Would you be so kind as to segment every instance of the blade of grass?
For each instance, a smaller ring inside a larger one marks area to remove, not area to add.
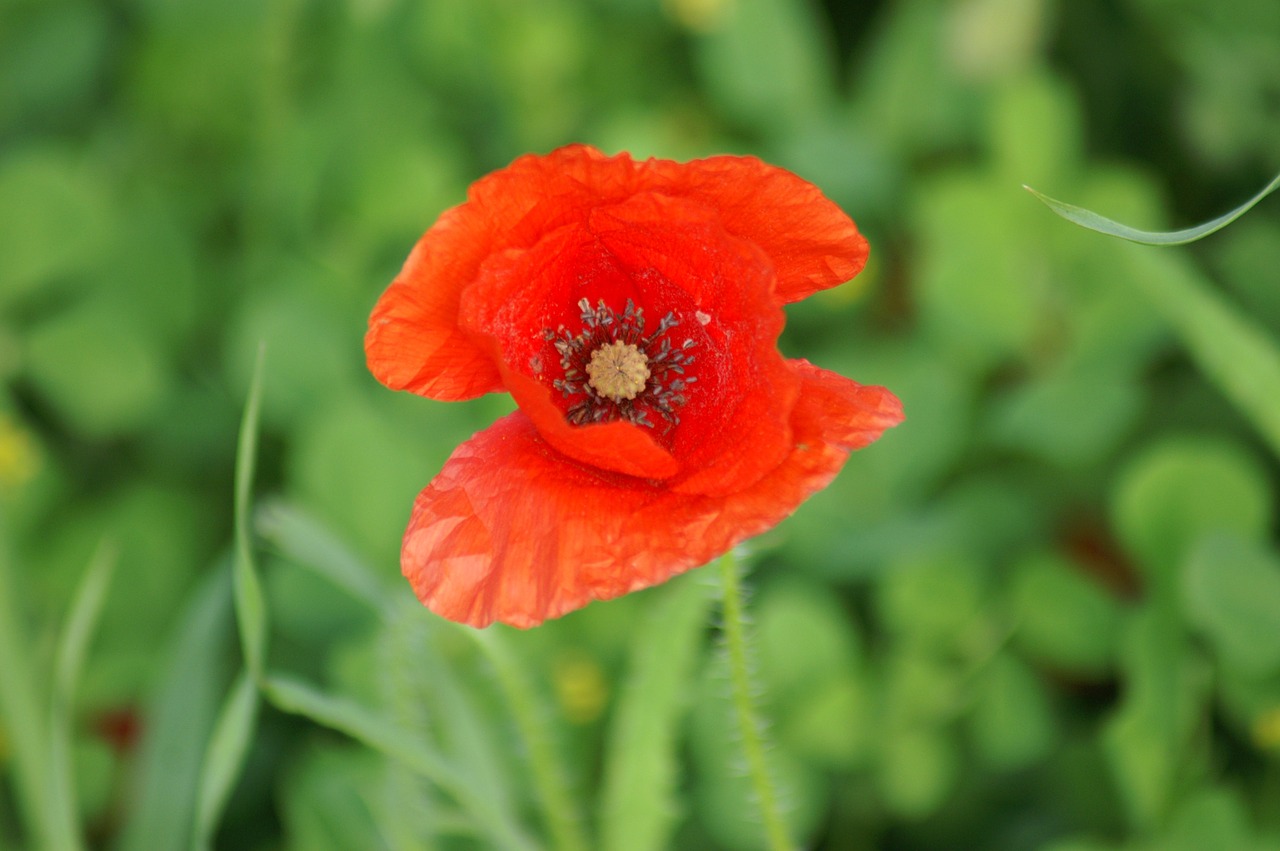
[[[255,729],[260,701],[254,678],[246,669],[237,680],[224,704],[206,752],[199,784],[191,845],[193,851],[207,851],[212,848],[216,830],[246,758]]]
[[[231,564],[223,562],[222,569],[211,571],[178,615],[176,635],[164,645],[171,649],[155,691],[144,704],[143,715],[147,720],[140,746],[131,798],[135,803],[126,814],[128,820],[122,830],[118,851],[150,851],[157,848],[183,848],[189,843],[193,830],[201,767],[218,711],[218,701],[230,679],[226,655],[233,633]]]
[[[1129,246],[1125,256],[1128,274],[1147,296],[1152,307],[1172,325],[1198,367],[1249,420],[1267,442],[1275,454],[1280,458],[1280,349],[1273,338],[1226,299],[1182,257]]]
[[[672,829],[678,812],[678,738],[681,720],[686,710],[695,663],[705,638],[707,617],[713,597],[713,587],[695,572],[672,582],[666,596],[654,607],[634,637],[625,688],[619,698],[605,752],[605,772],[601,806],[601,847],[610,851],[658,851],[670,847]]]
[[[279,500],[272,500],[262,506],[257,513],[257,527],[265,539],[276,547],[287,559],[316,572],[376,610],[380,610],[387,604],[388,596],[385,588],[371,569],[354,555],[342,542],[320,523],[296,507]]]
[[[260,346],[242,420],[237,449],[233,505],[234,549],[233,570],[235,606],[245,670],[226,699],[204,758],[198,788],[191,846],[196,851],[210,848],[223,810],[241,770],[255,730],[260,699],[255,684],[263,678],[267,635],[267,615],[264,596],[255,564],[249,523],[256,455],[265,354],[265,348]]]
[[[466,653],[459,628],[440,620],[425,618],[418,601],[404,601],[388,611],[387,631],[379,649],[386,677],[384,688],[392,711],[404,729],[424,730],[429,722],[433,735],[420,734],[454,769],[453,786],[473,798],[482,798],[496,815],[512,823],[520,823],[521,794],[517,787],[509,742],[500,733],[505,730],[505,718],[500,718],[488,693],[482,693],[476,674],[476,659]],[[458,792],[452,794],[461,802]]]
[[[260,346],[239,433],[234,488],[235,592],[236,610],[242,649],[249,672],[255,678],[261,678],[264,669],[267,637],[265,599],[255,565],[251,537],[250,518],[265,356],[265,348]]]
[[[97,624],[118,557],[118,548],[112,543],[103,540],[96,550],[76,592],[55,656],[55,673],[49,711],[49,768],[54,819],[51,825],[55,830],[52,847],[72,851],[85,847],[79,825],[79,811],[72,757],[74,734],[73,710],[76,690],[87,651]]]
[[[428,681],[421,685],[440,730],[440,746],[449,756],[450,762],[455,768],[454,786],[464,790],[469,799],[482,798],[495,816],[514,823],[517,818],[519,794],[506,743],[499,738],[500,725],[495,713],[491,712],[477,693],[473,677],[461,677],[444,653],[433,647],[433,654],[428,667],[421,669]],[[416,666],[421,660],[409,656]]]
[[[1171,246],[1187,244],[1205,237],[1227,226],[1242,216],[1267,196],[1280,187],[1280,175],[1277,175],[1272,181],[1253,197],[1238,207],[1221,216],[1199,225],[1184,229],[1166,232],[1140,230],[1112,220],[1090,210],[1049,197],[1028,186],[1023,187],[1060,216],[1082,227],[1114,237],[1146,245]]]
[[[12,564],[7,535],[0,534],[0,717],[3,721],[12,755],[12,775],[15,794],[28,840],[33,847],[51,847],[57,831],[50,793],[51,789],[45,744],[48,740],[41,711],[42,699],[38,693],[32,666],[34,655],[31,642],[25,632],[23,615],[11,574]]]
[[[536,793],[555,847],[564,851],[584,851],[588,847],[581,815],[570,792],[566,771],[558,755],[549,727],[550,711],[507,644],[505,634],[494,630],[483,631],[463,627],[459,630],[474,640],[493,666],[508,706],[512,713],[529,757],[529,764]]]
[[[210,791],[201,795],[217,803],[216,791],[223,785],[229,790],[245,751],[235,746],[251,735],[257,697],[252,684],[279,710],[302,716],[344,733],[391,758],[401,760],[433,781],[472,813],[478,827],[493,836],[496,846],[520,851],[537,847],[507,815],[510,809],[493,805],[493,790],[479,790],[458,781],[458,769],[442,761],[419,737],[396,727],[352,701],[327,695],[305,682],[264,670],[269,618],[250,538],[251,499],[264,358],[260,349],[243,419],[237,453],[235,492],[235,604],[247,671],[227,703],[210,751],[212,758],[205,772]]]
[[[484,791],[460,782],[458,769],[443,760],[415,734],[401,728],[349,699],[329,695],[302,681],[284,675],[272,674],[263,682],[263,691],[269,701],[280,710],[306,717],[322,725],[342,732],[365,745],[403,763],[434,782],[471,814],[477,828],[486,832],[493,841],[493,846],[518,851],[538,847],[508,816],[506,809],[497,806]]]

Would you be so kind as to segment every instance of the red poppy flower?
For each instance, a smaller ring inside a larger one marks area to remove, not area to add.
[[[446,618],[482,627],[496,620],[527,628],[587,604],[664,581],[777,524],[835,476],[850,451],[867,445],[903,417],[893,394],[781,356],[775,344],[784,324],[782,305],[848,280],[863,268],[869,248],[852,221],[810,183],[753,158],[722,156],[685,163],[606,156],[588,146],[570,146],[544,156],[527,156],[473,184],[465,203],[446,211],[420,241],[372,313],[365,345],[370,369],[383,384],[440,400],[462,400],[497,391],[509,391],[520,408],[462,444],[416,500],[402,550],[402,568],[423,603]]]

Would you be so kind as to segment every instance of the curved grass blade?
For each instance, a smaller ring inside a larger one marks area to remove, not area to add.
[[[288,559],[319,574],[375,610],[382,610],[388,602],[387,592],[372,570],[355,556],[342,542],[320,523],[293,505],[280,500],[273,500],[264,504],[257,513],[257,527],[265,539],[276,547]]]
[[[454,798],[472,817],[477,828],[488,833],[495,847],[520,851],[531,851],[537,847],[520,826],[509,818],[505,809],[497,806],[488,796],[459,781],[459,772],[414,734],[397,726],[349,699],[329,695],[296,678],[273,674],[263,682],[263,692],[271,703],[282,711],[304,716],[322,725],[344,733],[365,745],[411,768],[429,779]]]
[[[677,816],[678,752],[680,722],[687,707],[697,656],[705,641],[707,617],[716,590],[697,574],[690,574],[673,582],[668,593],[650,613],[633,639],[627,680],[609,733],[601,807],[601,847],[610,851],[659,851],[670,846],[672,829]]]
[[[1190,228],[1166,232],[1140,230],[1104,217],[1092,211],[1051,198],[1028,186],[1023,187],[1060,216],[1082,227],[1107,235],[1146,245],[1168,246],[1181,245],[1196,241],[1225,227],[1242,216],[1267,196],[1280,187],[1280,173],[1257,194],[1240,206],[1212,220]]]
[[[249,523],[256,454],[265,353],[265,348],[260,346],[242,420],[237,449],[234,489],[234,599],[245,669],[224,704],[207,751],[201,773],[192,838],[192,848],[198,851],[211,847],[218,822],[243,765],[256,726],[259,704],[256,683],[264,677],[267,631],[267,615],[264,596],[254,560]]]
[[[588,844],[584,833],[582,817],[571,795],[567,775],[549,731],[551,713],[507,645],[505,633],[489,630],[462,629],[463,633],[475,641],[493,666],[506,701],[512,713],[528,754],[535,790],[555,847],[561,851],[586,851]]]
[[[12,564],[6,535],[0,529],[0,715],[11,751],[9,775],[27,839],[33,847],[50,847],[56,834],[45,744],[48,740],[44,725],[45,719],[41,711],[42,698],[38,693],[32,663],[35,656],[20,613],[22,600],[17,596],[11,574]]]
[[[235,601],[242,648],[248,670],[255,679],[261,678],[264,669],[267,637],[265,599],[255,565],[251,539],[250,515],[256,454],[266,346],[260,346],[239,433],[234,484]]]
[[[228,791],[245,753],[236,747],[242,740],[246,748],[256,714],[257,694],[253,684],[273,706],[342,732],[393,759],[397,759],[428,777],[472,815],[478,828],[488,832],[497,847],[519,851],[531,851],[538,846],[508,816],[508,809],[495,806],[491,798],[458,781],[456,768],[443,761],[423,740],[347,699],[328,695],[299,679],[265,672],[265,661],[268,626],[268,614],[250,537],[251,495],[256,452],[264,354],[260,349],[241,427],[236,466],[235,497],[235,601],[246,671],[228,702],[210,748],[211,762],[206,768],[209,805],[218,804],[216,793],[222,783]],[[212,828],[198,818],[205,831]],[[197,840],[204,834],[198,829]]]
[[[192,844],[193,851],[206,851],[212,847],[217,827],[245,760],[255,730],[260,701],[254,678],[246,669],[238,679],[224,705],[208,747],[201,776],[195,814]]]
[[[454,768],[452,796],[465,807],[472,808],[468,801],[482,800],[491,814],[487,819],[501,818],[510,823],[517,822],[521,795],[507,747],[500,734],[497,713],[490,711],[477,691],[473,676],[459,670],[441,651],[440,646],[429,640],[430,660],[411,656],[415,669],[400,671],[407,685],[421,695],[438,728],[437,745]]]
[[[79,826],[79,812],[72,760],[73,730],[73,707],[80,674],[118,558],[118,547],[104,540],[96,550],[75,595],[65,628],[57,648],[49,715],[50,779],[55,818],[51,825],[57,831],[52,847],[59,849],[82,849],[84,845]]]
[[[154,692],[147,700],[142,714],[148,721],[142,737],[130,798],[137,802],[128,812],[117,851],[150,851],[157,848],[183,848],[192,837],[201,766],[218,711],[218,700],[231,679],[226,653],[233,634],[231,574],[224,562],[197,587],[177,618],[178,630],[165,646],[171,649]]]
[[[1171,324],[1198,367],[1253,425],[1266,441],[1275,455],[1280,458],[1280,347],[1266,331],[1224,297],[1180,255],[1130,248],[1124,252],[1128,273],[1148,298],[1152,308]]]

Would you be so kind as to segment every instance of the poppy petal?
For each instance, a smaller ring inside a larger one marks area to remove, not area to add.
[[[815,186],[792,173],[752,157],[718,156],[682,164],[663,160],[650,160],[646,165],[669,180],[673,190],[718,211],[725,230],[736,237],[756,244],[771,258],[777,273],[777,296],[782,303],[793,302],[851,279],[865,267],[870,246],[851,219]]]
[[[754,482],[783,460],[791,444],[789,417],[799,391],[798,380],[776,347],[785,319],[774,293],[775,274],[769,257],[755,245],[727,234],[718,220],[701,220],[687,200],[646,193],[592,215],[591,228],[621,266],[637,276],[656,273],[688,294],[697,309],[685,321],[700,323],[702,336],[690,374],[697,379],[687,392],[688,404],[681,410],[673,450],[683,472],[668,483],[673,490],[694,494],[715,495],[735,492]]]
[[[653,159],[636,163],[625,153],[610,157],[584,145],[571,145],[544,156],[528,155],[474,183],[465,203],[446,211],[419,241],[397,277],[375,306],[365,340],[370,371],[386,385],[445,401],[463,400],[501,389],[500,375],[481,344],[458,326],[461,295],[474,282],[484,260],[505,249],[532,247],[547,233],[566,224],[586,221],[592,210],[646,192],[681,198],[715,213],[727,233],[760,247],[774,265],[777,276],[776,297],[780,303],[794,301],[852,278],[864,267],[869,247],[852,221],[814,186],[791,173],[749,157],[716,157],[684,163]]]
[[[570,458],[602,469],[652,480],[667,479],[679,472],[679,464],[669,451],[656,443],[647,430],[624,421],[578,426],[571,425],[551,400],[551,393],[546,386],[531,378],[503,367],[504,382],[516,403],[535,425],[544,439]]]
[[[476,212],[463,205],[447,211],[416,245],[396,279],[379,299],[371,315],[364,343],[369,368],[377,379],[393,390],[406,390],[442,401],[459,401],[502,389],[501,378],[489,355],[458,327],[457,316],[460,296],[491,249],[486,240],[476,238]]]
[[[902,403],[891,391],[879,386],[860,384],[839,374],[817,367],[802,358],[788,361],[801,379],[803,404],[797,405],[792,421],[798,443],[803,443],[809,435],[820,434],[821,439],[849,451],[861,449],[878,439],[884,431],[901,423],[904,418]]]
[[[374,307],[365,340],[368,367],[378,380],[395,390],[406,390],[442,401],[460,401],[503,389],[498,370],[484,346],[459,327],[459,306],[462,294],[475,280],[483,262],[493,254],[514,247],[528,247],[560,223],[583,217],[580,207],[595,196],[591,187],[580,184],[568,170],[562,173],[559,166],[577,164],[572,173],[582,174],[590,161],[608,162],[602,153],[578,144],[547,157],[524,155],[509,166],[478,180],[469,188],[467,201],[446,211],[419,240],[396,278]],[[598,182],[601,189],[612,182],[604,176]]]
[[[548,211],[557,208],[571,217],[581,216],[581,211],[646,191],[685,198],[716,212],[728,234],[758,245],[773,260],[778,276],[777,296],[782,303],[793,302],[851,279],[865,267],[870,246],[851,219],[817,187],[790,172],[752,157],[716,156],[684,163],[657,159],[634,161],[626,152],[610,157],[586,145],[569,145],[542,156],[525,156],[479,183],[471,196],[491,208],[528,210],[541,203]],[[532,232],[547,227],[548,219],[545,213],[520,222]]]
[[[655,479],[672,477],[676,460],[683,471],[670,487],[689,493],[731,493],[755,481],[779,463],[790,448],[789,416],[798,391],[798,380],[775,346],[785,318],[774,294],[775,275],[769,258],[756,246],[726,233],[714,213],[683,199],[643,192],[617,204],[595,208],[585,224],[561,226],[530,249],[500,252],[489,259],[461,300],[460,323],[477,338],[489,337],[506,386],[546,439],[563,454],[604,469]],[[688,386],[680,391],[682,402],[669,426],[656,416],[654,425],[609,424],[616,436],[607,438],[598,426],[569,426],[565,419],[566,399],[545,389],[559,376],[558,355],[543,331],[569,324],[576,329],[580,307],[570,315],[563,308],[584,300],[618,309],[633,300],[649,313],[650,328],[667,312],[678,320],[669,337],[674,347],[690,346],[691,365],[677,377]]]
[[[783,462],[750,487],[726,496],[679,494],[653,482],[590,468],[567,459],[549,446],[522,411],[506,416],[459,447],[436,478],[417,498],[402,549],[402,568],[422,603],[446,618],[482,627],[496,621],[527,628],[574,610],[594,599],[607,599],[655,584],[713,559],[736,544],[774,526],[835,476],[853,446],[865,445],[902,418],[899,404],[886,390],[862,386],[802,362],[792,362],[803,386],[791,421],[797,443]]]

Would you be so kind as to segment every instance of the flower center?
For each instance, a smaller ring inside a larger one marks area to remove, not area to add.
[[[647,356],[639,351],[635,344],[616,341],[594,349],[585,370],[589,377],[589,385],[601,396],[617,402],[624,400],[633,400],[644,387],[650,375]]]
[[[648,427],[655,425],[649,416],[655,414],[667,422],[668,430],[679,422],[677,410],[686,403],[685,392],[697,379],[685,373],[695,358],[687,351],[697,345],[693,339],[685,339],[676,347],[668,336],[679,324],[673,312],[667,314],[652,333],[646,334],[644,312],[629,299],[620,314],[600,301],[594,309],[586,298],[579,301],[582,329],[573,335],[562,324],[555,333],[545,329],[543,336],[557,351],[564,376],[551,383],[570,402],[564,414],[571,424],[583,425],[623,420]]]

